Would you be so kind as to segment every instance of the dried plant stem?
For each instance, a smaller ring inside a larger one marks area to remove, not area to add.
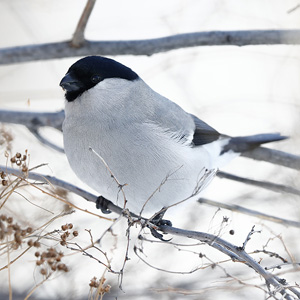
[[[39,283],[34,286],[26,296],[24,299],[24,300],[28,300],[31,295],[35,292],[38,287],[39,287],[45,282],[49,279],[52,273],[49,274]]]

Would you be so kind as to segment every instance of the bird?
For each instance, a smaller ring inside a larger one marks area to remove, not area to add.
[[[286,138],[278,133],[262,134],[240,137],[232,137],[222,134],[194,115],[183,110],[180,106],[156,92],[136,73],[128,67],[110,58],[99,56],[88,56],[77,60],[70,68],[59,83],[65,93],[65,118],[63,124],[63,136],[65,153],[72,169],[79,178],[99,194],[100,199],[108,200],[138,215],[149,217],[164,208],[179,206],[182,202],[198,197],[210,182],[220,167],[241,153],[255,148],[262,144],[282,140]]]

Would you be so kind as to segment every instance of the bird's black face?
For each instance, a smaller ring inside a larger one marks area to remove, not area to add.
[[[132,81],[138,78],[138,75],[129,68],[111,59],[99,56],[89,56],[79,60],[70,67],[67,73],[60,82],[60,86],[66,91],[65,96],[68,102],[73,101],[84,92],[93,87],[100,82],[107,78],[120,78]]]

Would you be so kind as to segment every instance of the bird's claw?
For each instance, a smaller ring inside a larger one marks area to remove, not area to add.
[[[110,214],[111,212],[112,211],[108,209],[109,202],[110,203],[112,202],[108,200],[102,196],[99,196],[96,201],[96,207],[97,209],[101,209],[102,213],[106,214]]]
[[[171,221],[163,219],[163,217],[166,211],[167,210],[163,208],[160,212],[153,217],[150,222],[154,225],[159,228],[161,226],[172,226],[172,225]],[[151,232],[151,233],[154,237],[159,239],[162,241],[169,241],[172,239],[165,239],[163,238],[163,234],[159,233],[154,227],[150,225],[149,228]]]

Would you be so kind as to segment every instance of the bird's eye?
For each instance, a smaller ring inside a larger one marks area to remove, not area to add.
[[[96,83],[100,82],[101,78],[99,75],[94,75],[91,77],[91,81],[94,83]]]

